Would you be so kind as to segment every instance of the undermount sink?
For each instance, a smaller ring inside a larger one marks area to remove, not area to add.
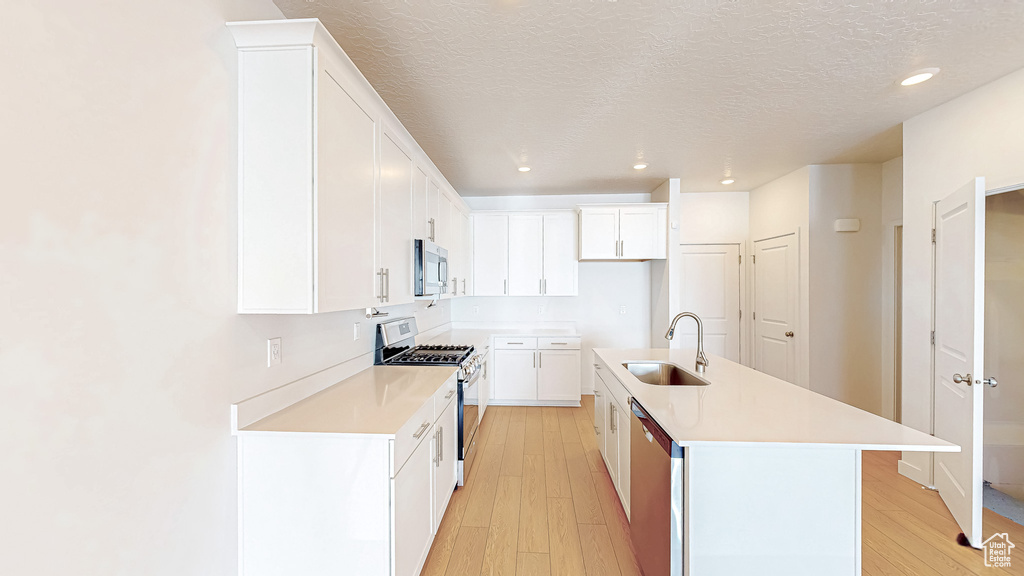
[[[652,361],[638,361],[636,362],[627,362],[622,364],[630,373],[643,383],[651,385],[670,386],[708,386],[708,382],[668,362]]]

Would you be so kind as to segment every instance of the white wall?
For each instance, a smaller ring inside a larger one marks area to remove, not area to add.
[[[750,230],[750,216],[749,211],[750,193],[745,191],[727,192],[684,193],[680,195],[680,221],[679,244],[746,244]]]
[[[809,258],[810,179],[811,167],[806,166],[751,191],[749,196],[750,244],[747,252],[753,254],[753,242],[796,232],[799,239],[800,261],[799,331],[796,331],[798,376],[797,383],[807,388],[809,381],[809,345],[811,337],[809,318],[809,295],[810,291]]]
[[[896,376],[898,360],[896,356],[896,282],[897,278],[896,263],[896,227],[902,225],[903,175],[903,157],[898,157],[882,164],[882,187],[881,210],[882,239],[881,258],[882,267],[881,290],[882,313],[880,342],[881,352],[880,378],[881,386],[881,415],[891,419],[895,417],[896,395]]]
[[[881,333],[881,253],[883,230],[881,217],[882,169],[880,164],[811,165],[810,178],[809,233],[810,279],[810,381],[812,390],[873,413],[881,412],[881,384],[878,379],[881,363],[878,341]],[[860,232],[834,232],[834,221],[841,218],[860,218]]]
[[[452,301],[452,322],[472,322],[481,324],[572,322],[582,335],[583,358],[582,389],[585,395],[593,392],[593,347],[644,348],[650,346],[650,262],[580,262],[579,267],[579,295],[574,297],[467,297]],[[610,195],[587,195],[492,197],[470,197],[465,199],[472,210],[522,210],[574,208],[578,204],[620,202],[648,202],[651,196],[645,194]],[[626,308],[626,314],[619,314],[622,306]]]
[[[1017,497],[1024,495],[1024,355],[1021,351],[1024,336],[1024,262],[1024,191],[988,196],[986,217],[985,364],[985,375],[996,377],[1000,385],[985,390],[985,410],[984,478]]]
[[[904,289],[903,334],[903,423],[924,431],[931,432],[931,283],[932,277],[930,232],[932,225],[933,203],[967,184],[975,177],[984,176],[990,190],[1024,183],[1024,97],[1024,70],[1020,70],[904,122]],[[931,484],[930,455],[906,453],[900,470],[922,483]]]
[[[0,108],[3,208],[0,212],[0,443],[4,489],[0,504],[0,574],[228,575],[236,572],[235,440],[230,435],[229,404],[370,352],[373,331],[359,311],[304,318],[236,315],[236,52],[225,21],[282,17],[269,0],[187,0],[144,2],[8,3],[0,23],[0,66],[5,72]],[[283,365],[266,368],[266,338],[283,336]],[[421,315],[424,328],[448,322],[448,304]],[[352,342],[352,322],[363,321],[363,339]],[[394,311],[402,314],[422,309],[418,303]]]

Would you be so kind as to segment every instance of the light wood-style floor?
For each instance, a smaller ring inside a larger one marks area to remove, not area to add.
[[[584,396],[582,408],[489,407],[478,434],[478,456],[465,486],[455,491],[423,570],[422,576],[641,575],[630,541],[628,523],[597,447],[593,426],[593,396]],[[865,576],[984,575],[1024,574],[1024,552],[1014,569],[985,568],[981,551],[959,546],[955,540],[959,530],[938,495],[897,474],[898,453],[865,452],[863,471],[863,572]],[[984,533],[1009,532],[1012,542],[1024,542],[1024,528],[986,509]]]

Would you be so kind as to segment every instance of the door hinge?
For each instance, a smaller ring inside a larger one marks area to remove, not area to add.
[[[752,314],[752,319],[755,320],[756,320],[756,312],[755,310]]]
[[[931,231],[931,241],[934,245],[936,242],[936,237],[937,235],[936,230],[934,227]]]
[[[742,319],[742,310],[743,309],[739,310],[739,318]]]
[[[739,262],[739,264],[742,264],[742,256],[741,254],[738,258]]]
[[[935,331],[933,330],[930,335],[930,341],[933,346],[935,345]]]
[[[752,263],[756,265],[756,255],[753,255],[752,258]]]

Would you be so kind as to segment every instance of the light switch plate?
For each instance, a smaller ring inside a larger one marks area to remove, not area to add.
[[[353,340],[359,340],[361,336],[361,323],[355,322],[353,325]]]
[[[621,315],[625,315],[627,312],[627,307],[623,305],[619,307],[619,314]]]
[[[281,364],[282,358],[282,339],[279,337],[276,338],[268,339],[267,344],[267,366],[270,367]]]

